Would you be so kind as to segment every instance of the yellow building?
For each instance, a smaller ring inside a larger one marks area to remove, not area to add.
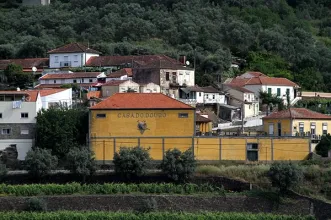
[[[210,119],[203,116],[199,114],[196,114],[196,130],[197,134],[201,134],[202,135],[207,133],[212,132],[212,120],[210,120]]]
[[[285,110],[273,113],[263,118],[263,122],[264,130],[267,135],[274,136],[308,136],[314,139],[319,139],[323,135],[331,133],[331,117],[326,115],[303,108],[290,108]]]

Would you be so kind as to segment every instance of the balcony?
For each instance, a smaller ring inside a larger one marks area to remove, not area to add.
[[[65,62],[60,62],[60,67],[71,67],[71,61],[63,61]]]
[[[197,100],[195,99],[182,99],[178,98],[177,100],[182,102],[188,105],[195,106],[197,104]]]

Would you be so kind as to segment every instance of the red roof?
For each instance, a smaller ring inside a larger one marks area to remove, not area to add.
[[[37,67],[35,68],[43,69],[43,67],[48,67],[49,63],[49,58],[28,58],[26,59],[12,59],[0,60],[0,69],[3,70],[10,64],[14,64],[21,65],[23,69],[30,69],[32,73],[32,67]]]
[[[131,65],[135,62],[136,63],[141,65],[149,63],[154,61],[158,61],[163,60],[171,62],[175,64],[182,64],[178,61],[167,56],[163,55],[143,55],[139,56],[108,56],[92,57],[87,61],[86,66],[94,67],[105,66],[110,66]]]
[[[302,108],[291,108],[284,110],[270,114],[269,116],[263,117],[263,119],[326,119],[331,120],[331,116],[328,116],[324,114],[312,111],[308,109]]]
[[[128,77],[132,77],[132,69],[130,68],[125,68],[121,69],[117,71],[111,73],[106,77],[109,78],[118,78],[122,76],[126,76],[127,75]]]
[[[87,93],[87,99],[96,98],[100,98],[101,96],[101,91],[91,91]]]
[[[285,78],[280,78],[270,77],[258,76],[260,77],[244,78],[239,78],[239,77],[232,79],[233,80],[229,83],[227,84],[239,87],[242,87],[246,85],[268,85],[273,86],[271,85],[278,86],[284,86],[299,87],[297,84]]]
[[[39,90],[41,98],[42,97],[47,96],[58,93],[59,92],[61,92],[67,90],[67,88],[60,88],[58,89],[45,89]]]
[[[39,84],[33,88],[37,89],[54,88],[60,88],[64,85],[66,84]],[[97,87],[102,85],[98,83],[77,83],[78,86],[86,88],[93,87]]]
[[[102,86],[117,86],[121,84],[122,83],[126,82],[128,80],[112,80],[110,81],[109,81],[103,84]]]
[[[46,74],[43,76],[38,79],[42,79],[40,80],[48,79],[66,79],[83,78],[95,78],[103,72],[75,72],[73,73],[50,73]]]
[[[27,90],[25,91],[0,91],[0,95],[21,95],[28,96],[25,99],[26,102],[36,102],[37,100],[37,96],[38,98],[39,91],[35,90]]]
[[[60,53],[82,53],[80,52],[88,53],[101,54],[101,52],[95,50],[90,48],[83,44],[79,43],[71,43],[66,45],[65,45],[55,49],[48,51],[49,54]]]
[[[205,123],[212,122],[212,120],[210,120],[210,119],[203,116],[197,113],[196,114],[196,122],[204,122]]]
[[[160,93],[117,93],[92,107],[89,109],[148,109],[194,109],[189,105],[185,104],[170,97]]]
[[[230,85],[228,85],[230,88],[241,92],[244,93],[255,93],[243,87],[236,86]]]

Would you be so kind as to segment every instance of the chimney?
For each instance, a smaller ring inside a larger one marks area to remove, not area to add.
[[[184,65],[186,65],[186,56],[184,55],[180,55],[179,58],[179,62],[180,62]]]

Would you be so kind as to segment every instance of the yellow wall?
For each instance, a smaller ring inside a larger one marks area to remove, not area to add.
[[[210,132],[212,131],[212,122],[198,122],[196,123],[199,127],[199,131],[203,133]]]
[[[296,127],[297,129],[295,130],[293,129],[293,135],[295,135],[296,132],[299,132],[299,123],[304,123],[304,132],[310,132],[311,127],[310,123],[313,122],[317,123],[316,124],[316,128],[315,129],[316,135],[323,135],[322,129],[322,125],[323,123],[327,123],[327,133],[331,133],[331,121],[329,120],[305,120],[295,119],[297,120],[293,120],[293,128]]]
[[[269,124],[271,124],[271,122],[274,126],[274,135],[272,136],[278,136],[278,124],[280,121],[281,125],[281,135],[284,136],[290,136],[291,134],[291,120],[289,119],[263,119],[263,127],[265,132],[269,135]]]
[[[192,147],[192,142],[194,146],[194,153],[197,160],[207,161],[232,160],[246,161],[247,153],[246,147],[248,143],[258,143],[258,161],[272,161],[272,156],[274,161],[279,160],[304,160],[308,156],[310,148],[310,139],[293,137],[294,138],[262,137],[258,138],[248,137],[197,137],[193,138],[189,137],[185,138],[178,138],[142,137],[135,137],[133,138],[118,138],[98,139],[90,140],[96,155],[96,159],[100,161],[104,160],[108,161],[113,160],[114,150],[119,151],[120,147],[130,147],[137,146],[139,142],[141,147],[147,148],[150,147],[150,154],[153,160],[162,160],[163,155],[163,151],[165,152],[169,149],[177,148],[184,151]],[[114,139],[115,139],[115,147],[114,149]]]
[[[144,137],[167,136],[193,136],[195,131],[194,119],[195,113],[195,109],[190,110],[90,110],[90,135],[98,137]],[[145,121],[148,129],[142,134],[140,132],[138,128],[138,121]],[[178,113],[188,113],[188,118],[179,118]],[[106,114],[106,118],[96,118],[96,114]]]

